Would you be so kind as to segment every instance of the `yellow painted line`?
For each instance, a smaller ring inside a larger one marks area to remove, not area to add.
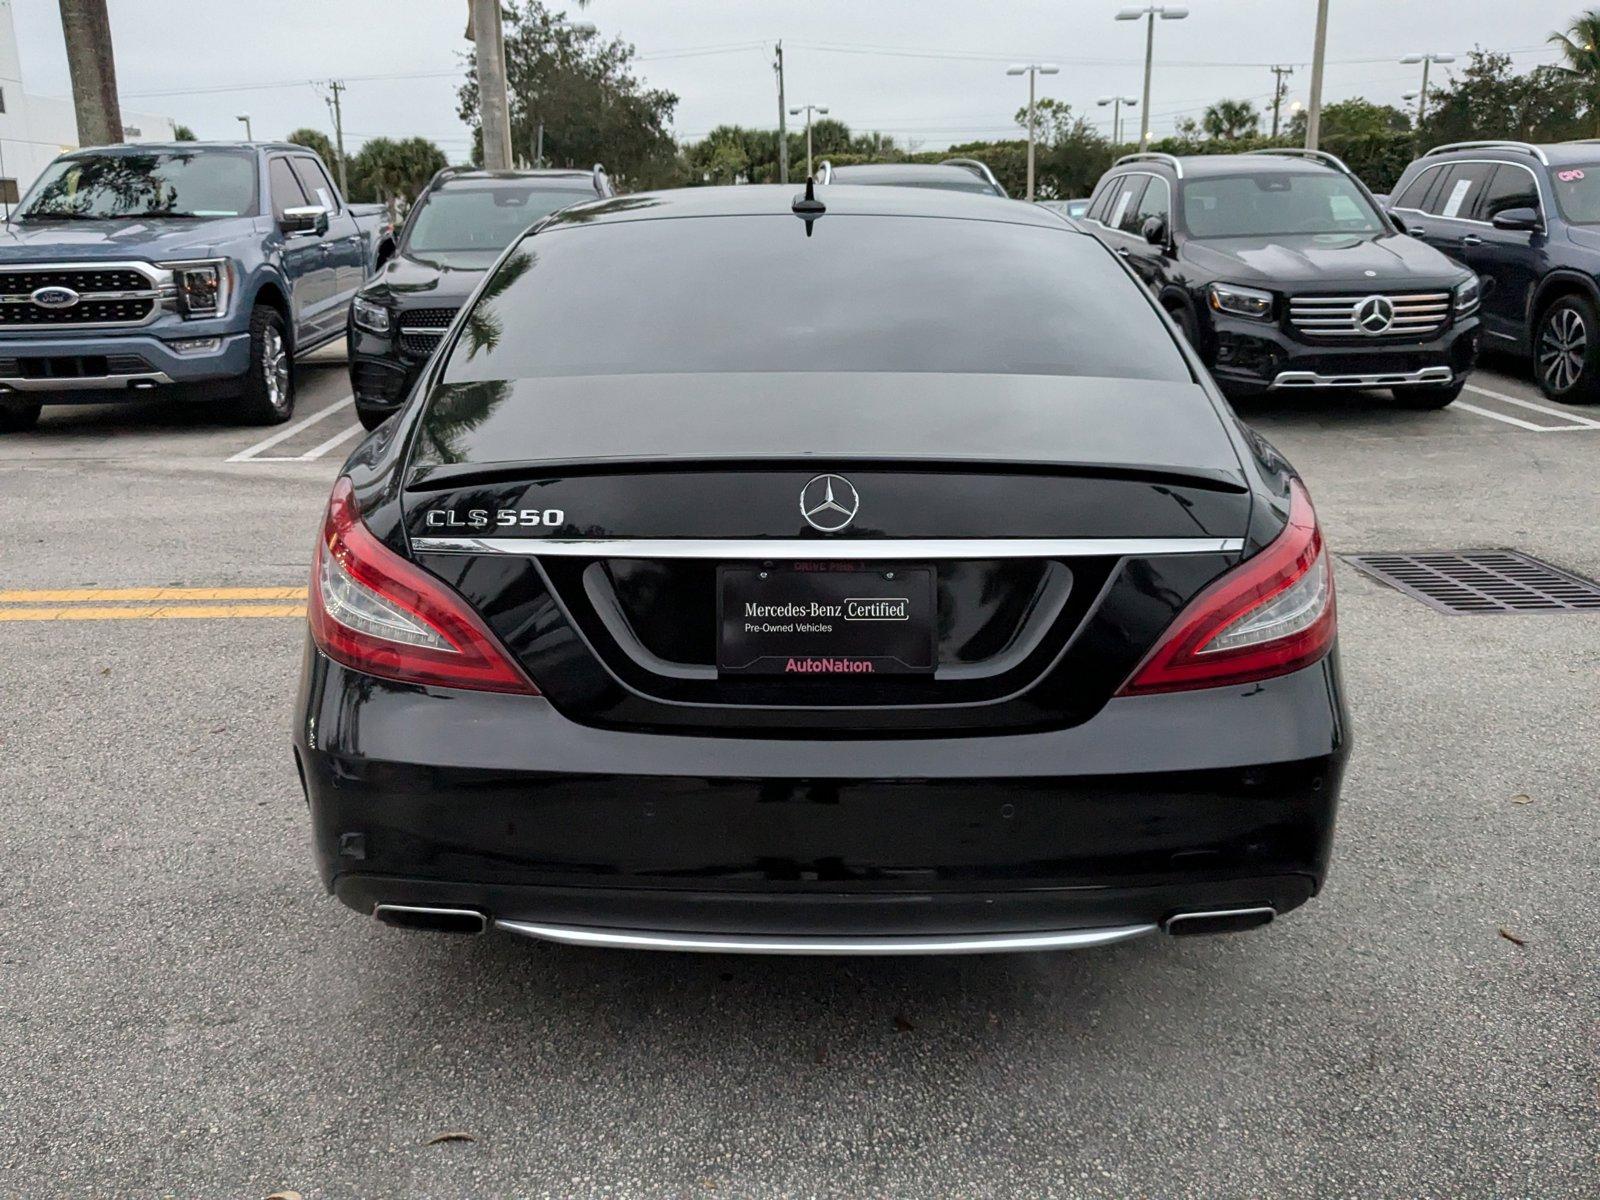
[[[299,587],[248,587],[214,588],[154,587],[21,590],[0,590],[0,603],[56,604],[85,602],[238,601],[304,600],[307,588]]]
[[[304,618],[306,611],[304,601],[296,604],[198,604],[176,605],[109,606],[70,605],[50,607],[14,607],[0,608],[0,622],[128,620],[289,618]]]

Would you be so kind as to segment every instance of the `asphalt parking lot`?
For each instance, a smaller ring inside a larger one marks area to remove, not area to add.
[[[629,954],[403,933],[363,920],[323,894],[313,871],[287,734],[304,633],[297,602],[327,488],[358,437],[338,348],[305,365],[297,420],[275,431],[239,429],[201,406],[49,408],[35,433],[0,437],[0,676],[9,701],[0,746],[0,1194],[20,1196],[336,1197],[555,1196],[1594,1196],[1600,1193],[1600,766],[1600,616],[1445,616],[1339,565],[1343,655],[1358,734],[1330,883],[1322,898],[1262,932],[1210,939],[1155,939],[1084,953],[925,960],[761,959]],[[1506,363],[1494,363],[1449,411],[1404,412],[1379,397],[1286,396],[1245,411],[1304,473],[1337,552],[1508,546],[1600,578],[1600,410],[1550,405]]]

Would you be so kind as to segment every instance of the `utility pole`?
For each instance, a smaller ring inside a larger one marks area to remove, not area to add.
[[[348,88],[342,81],[333,80],[328,85],[331,94],[329,100],[335,131],[335,143],[339,183],[341,194],[348,196],[346,161],[342,132],[342,114],[341,93]]]
[[[512,159],[507,78],[503,41],[500,0],[469,0],[469,21],[467,34],[475,43],[483,164],[489,170],[509,169]]]
[[[1326,46],[1329,0],[1318,0],[1306,136],[1306,149],[1319,149],[1323,77]]]
[[[1059,72],[1059,66],[1052,64],[1031,63],[1010,66],[1006,74],[1013,76],[1027,74],[1029,82],[1029,95],[1027,112],[1028,146],[1027,159],[1026,200],[1031,203],[1035,197],[1035,163],[1036,123],[1035,108],[1036,78],[1038,74],[1055,74]]]
[[[813,114],[828,115],[829,109],[825,106],[820,106],[812,104],[806,104],[788,109],[788,115],[798,115],[804,112],[806,119],[805,125],[806,141],[806,176],[808,180],[813,178],[813,172],[812,161],[813,157],[812,136],[812,128]]]
[[[81,145],[90,146],[120,143],[124,140],[117,92],[113,51],[106,0],[59,0],[73,94],[78,137]]]
[[[1280,124],[1280,111],[1281,103],[1287,91],[1287,85],[1285,77],[1294,73],[1292,66],[1274,66],[1270,68],[1275,77],[1275,85],[1273,105],[1272,132],[1271,136],[1275,139],[1279,136]]]
[[[541,170],[544,166],[543,144],[544,140],[544,123],[541,119],[537,124],[536,147],[534,167]]]
[[[778,139],[779,183],[788,184],[788,156],[784,67],[782,43],[780,39],[775,46],[776,57],[774,67],[777,76],[779,121]]]

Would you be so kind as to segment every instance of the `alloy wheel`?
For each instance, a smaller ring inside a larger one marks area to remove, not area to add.
[[[289,364],[288,355],[281,335],[276,328],[270,326],[264,331],[262,361],[263,380],[269,401],[274,410],[282,410],[287,403],[289,391]]]
[[[1545,321],[1540,333],[1537,358],[1540,376],[1553,392],[1564,392],[1572,388],[1583,373],[1587,349],[1588,333],[1582,316],[1572,308],[1563,306],[1556,308]]]

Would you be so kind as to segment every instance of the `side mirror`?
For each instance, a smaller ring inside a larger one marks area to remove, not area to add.
[[[1408,231],[1405,221],[1399,213],[1393,209],[1386,210],[1387,215],[1398,231],[1403,234],[1407,233]]]
[[[327,209],[317,205],[286,208],[279,223],[282,231],[285,235],[306,234],[324,235],[329,227],[329,215]]]
[[[375,269],[382,268],[395,254],[395,244],[392,238],[385,238],[380,245],[376,254]]]
[[[1503,210],[1495,214],[1491,220],[1493,227],[1504,230],[1515,231],[1536,231],[1542,227],[1537,210],[1530,207],[1517,207]]]
[[[1167,241],[1167,222],[1160,216],[1151,216],[1144,221],[1141,227],[1142,236],[1149,244],[1165,248]]]

